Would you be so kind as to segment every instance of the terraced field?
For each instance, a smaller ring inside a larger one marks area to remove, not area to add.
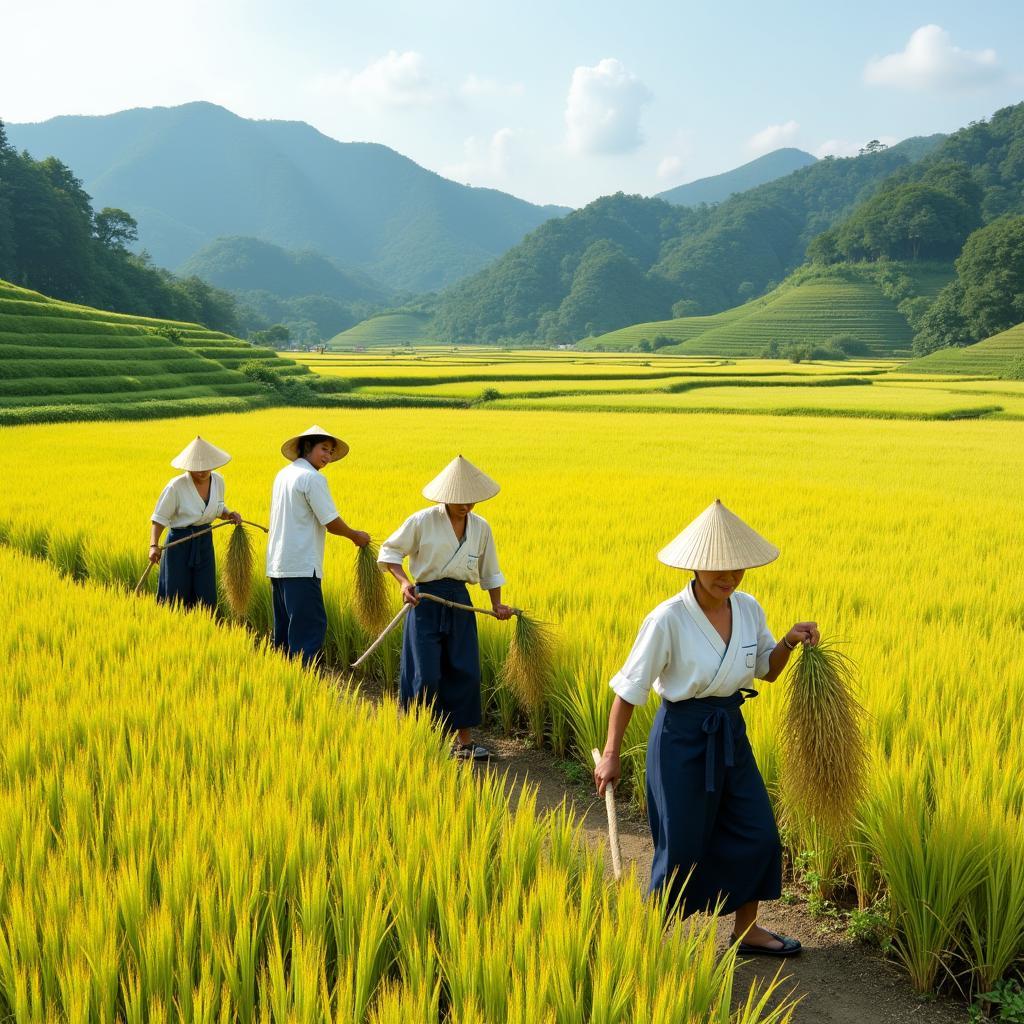
[[[425,314],[407,313],[393,313],[372,317],[331,338],[327,343],[329,350],[430,344],[429,318]]]
[[[580,342],[583,348],[635,348],[643,339],[652,342],[660,335],[678,339],[678,343],[663,350],[672,353],[731,357],[758,356],[772,339],[783,345],[792,342],[823,345],[838,334],[848,334],[869,344],[875,356],[892,355],[909,350],[912,339],[911,329],[892,301],[884,296],[877,286],[867,281],[825,279],[783,286],[768,295],[722,313],[705,317],[691,317],[636,325]]]
[[[114,418],[242,410],[265,404],[265,389],[237,369],[246,360],[262,360],[283,374],[309,375],[306,368],[273,352],[198,325],[113,313],[51,299],[0,280],[0,424],[70,418]]]
[[[948,373],[961,374],[980,373],[1000,375],[1010,370],[1012,364],[1024,361],[1024,323],[970,346],[962,348],[950,348],[940,350],[906,364],[905,370],[926,373]]]

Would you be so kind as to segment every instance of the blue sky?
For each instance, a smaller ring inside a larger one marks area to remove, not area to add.
[[[1024,3],[864,2],[858,4],[711,2],[455,2],[364,4],[259,0],[101,0],[97,5],[40,0],[4,12],[6,44],[0,67],[0,118],[14,123],[73,113],[100,114],[135,106],[170,105],[203,98],[247,117],[303,119],[336,139],[379,141],[456,180],[503,189],[533,201],[580,205],[612,191],[651,193],[734,166],[781,144],[845,156],[872,137],[894,142],[909,135],[951,130],[1024,98]]]

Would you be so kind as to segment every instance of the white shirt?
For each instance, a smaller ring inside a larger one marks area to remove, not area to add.
[[[728,647],[700,607],[690,585],[685,590],[659,605],[645,619],[626,662],[610,683],[617,695],[634,706],[645,703],[651,688],[664,699],[673,702],[692,698],[729,696],[769,672],[769,655],[777,644],[767,626],[765,613],[754,597],[738,590],[731,595],[732,631]]]
[[[153,522],[172,529],[211,523],[225,511],[225,484],[222,476],[215,472],[211,473],[210,481],[209,502],[203,502],[189,473],[185,472],[171,480],[160,495],[151,518]]]
[[[506,580],[499,568],[492,532],[487,522],[479,516],[469,512],[462,543],[456,536],[444,505],[440,504],[414,513],[381,545],[378,558],[378,564],[402,564],[404,557],[409,557],[409,572],[418,583],[446,578],[478,584],[485,590],[503,586]]]
[[[322,577],[326,531],[325,526],[339,517],[325,477],[303,458],[298,458],[278,473],[273,484],[266,564],[266,575],[271,578]]]

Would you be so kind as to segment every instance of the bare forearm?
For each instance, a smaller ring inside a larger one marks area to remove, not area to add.
[[[387,572],[395,578],[399,585],[410,584],[411,582],[404,569],[402,564],[398,563],[384,563],[384,567]]]
[[[634,706],[617,695],[614,700],[609,717],[608,733],[603,753],[618,756],[620,752],[623,738],[634,711]]]
[[[154,521],[151,524],[151,546],[156,545],[158,546],[165,527],[161,524]]]
[[[357,532],[346,524],[340,516],[326,525],[326,530],[333,535],[340,536],[351,540]]]
[[[493,607],[501,604],[501,593],[502,589],[500,586],[487,590]]]
[[[786,667],[790,659],[792,652],[786,645],[784,640],[780,640],[769,656],[769,670],[767,674],[762,677],[764,681],[771,682],[777,679]]]

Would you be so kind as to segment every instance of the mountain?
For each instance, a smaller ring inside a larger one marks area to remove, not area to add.
[[[712,204],[720,202],[735,194],[775,180],[816,162],[816,158],[809,153],[795,148],[787,147],[773,151],[729,171],[690,182],[659,193],[656,197],[677,205],[696,206],[703,203]]]
[[[112,206],[127,210],[139,223],[139,242],[160,265],[175,269],[217,237],[250,236],[293,250],[311,249],[362,270],[393,288],[421,291],[439,289],[483,267],[547,219],[565,214],[566,208],[531,204],[493,189],[475,188],[449,181],[381,144],[336,142],[303,122],[246,120],[215,104],[197,102],[175,107],[135,109],[98,117],[66,116],[35,124],[8,124],[10,143],[39,157],[55,156],[73,168],[98,207]]]
[[[686,207],[637,196],[606,196],[557,220],[543,224],[483,271],[447,289],[440,297],[435,316],[440,339],[462,342],[528,339],[571,341],[644,321],[719,312],[742,303],[774,287],[803,263],[808,243],[875,193],[889,176],[930,150],[928,144],[913,141],[853,158],[827,158],[710,207]]]

